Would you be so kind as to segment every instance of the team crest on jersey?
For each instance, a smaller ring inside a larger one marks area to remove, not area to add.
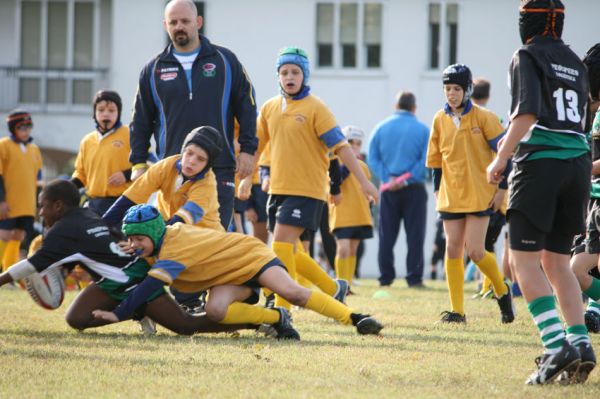
[[[121,140],[115,140],[112,142],[112,146],[116,147],[117,148],[122,148],[124,146],[124,142]]]
[[[203,74],[206,77],[214,77],[216,74],[216,65],[212,63],[207,63],[202,66]]]
[[[300,114],[296,114],[294,117],[296,121],[296,122],[301,123],[305,123],[306,121],[306,117],[304,115]]]
[[[178,73],[176,72],[169,72],[165,73],[161,73],[160,78],[161,80],[165,81],[169,81],[173,80],[177,77]]]

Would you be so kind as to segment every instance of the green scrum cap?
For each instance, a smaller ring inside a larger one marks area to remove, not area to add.
[[[166,229],[165,223],[159,211],[153,206],[145,204],[140,204],[132,207],[128,210],[124,217],[122,227],[122,231],[126,236],[137,235],[143,235],[148,237],[152,240],[154,247],[154,253],[158,251],[160,245]]]

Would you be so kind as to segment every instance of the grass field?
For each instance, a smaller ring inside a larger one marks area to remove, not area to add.
[[[584,386],[564,386],[526,387],[523,383],[534,367],[533,360],[541,351],[537,333],[521,298],[517,299],[518,313],[516,321],[510,325],[501,325],[497,304],[490,300],[469,300],[475,285],[467,285],[465,292],[468,324],[464,326],[447,326],[435,325],[439,312],[448,308],[445,282],[430,283],[428,290],[408,290],[401,281],[388,290],[389,298],[373,299],[372,294],[379,289],[374,281],[362,279],[357,295],[347,299],[351,306],[377,316],[386,326],[381,337],[359,337],[352,328],[342,326],[306,310],[294,310],[295,325],[302,335],[302,342],[279,342],[245,330],[237,337],[225,334],[179,337],[159,327],[158,336],[144,337],[138,331],[137,324],[127,322],[78,334],[64,323],[64,313],[75,294],[70,292],[60,310],[47,311],[34,304],[25,291],[0,289],[0,398],[238,398],[319,398],[323,397],[424,398],[590,398],[600,396],[600,373],[596,370]],[[600,341],[595,335],[592,339],[597,345]]]

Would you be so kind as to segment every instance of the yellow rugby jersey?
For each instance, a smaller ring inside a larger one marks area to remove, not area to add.
[[[178,154],[164,159],[153,165],[122,194],[137,204],[145,204],[152,194],[158,190],[157,201],[157,207],[167,221],[176,215],[182,218],[186,223],[220,231],[224,230],[220,222],[216,177],[211,169],[202,177],[196,180],[188,180],[184,182],[178,164],[182,155]]]
[[[340,186],[342,197],[340,205],[335,205],[329,202],[329,220],[330,230],[332,231],[338,228],[348,227],[369,226],[373,226],[372,218],[368,201],[365,197],[358,181],[351,172],[344,180]],[[371,175],[368,166],[363,161],[359,160],[358,161],[365,175],[370,179]]]
[[[0,174],[3,178],[6,195],[6,201],[9,207],[8,217],[12,218],[24,216],[36,216],[37,192],[38,183],[41,179],[42,159],[41,153],[38,146],[31,142],[24,144],[16,142],[9,137],[0,138]]]
[[[265,139],[265,144],[269,142],[270,162],[271,166],[270,177],[270,194],[302,196],[327,201],[329,189],[328,168],[329,161],[328,156],[329,151],[335,152],[340,146],[348,145],[332,113],[322,101],[310,94],[300,99],[288,99],[282,96],[273,97],[262,106],[257,123],[257,137]]]
[[[129,161],[130,147],[130,134],[128,126],[121,126],[113,132],[107,134],[103,136],[96,131],[87,134],[81,141],[79,151],[75,163],[75,170],[72,177],[80,180],[85,187],[88,195],[93,198],[98,197],[118,197],[131,185],[131,181],[118,186],[108,186],[108,178],[116,172],[131,169],[132,165]]]
[[[486,209],[497,189],[497,185],[489,184],[486,179],[486,169],[493,159],[495,154],[487,143],[503,133],[504,129],[501,125],[496,115],[485,109],[473,104],[471,109],[465,114],[461,115],[459,128],[455,123],[452,116],[448,115],[443,109],[437,112],[433,120],[427,153],[426,166],[430,168],[442,168],[442,177],[439,189],[436,210],[446,212],[457,213],[482,211]]]
[[[157,256],[151,260],[152,267],[147,274],[160,280],[182,292],[199,292],[218,285],[241,285],[253,278],[266,264],[276,258],[274,252],[261,241],[251,236],[235,233],[220,232],[179,223],[167,227],[162,244]]]

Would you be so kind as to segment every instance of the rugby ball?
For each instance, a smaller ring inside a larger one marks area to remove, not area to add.
[[[28,276],[23,279],[26,289],[34,301],[43,308],[51,310],[58,308],[62,303],[64,299],[65,286],[64,279],[61,267],[54,267],[39,273],[35,273]]]

